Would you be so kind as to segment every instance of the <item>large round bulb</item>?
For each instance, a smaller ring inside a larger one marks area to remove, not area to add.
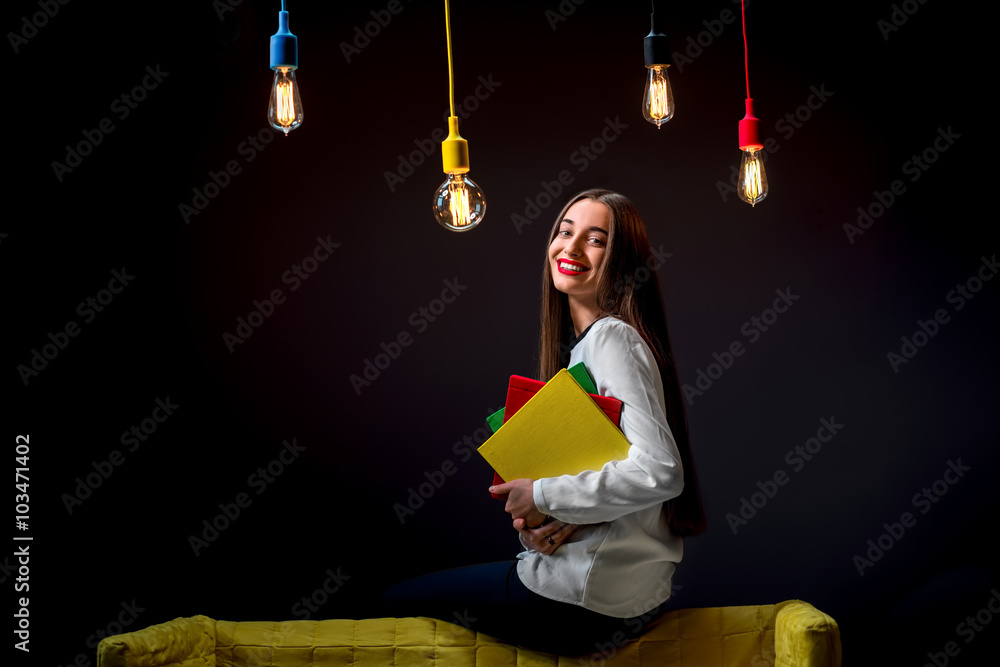
[[[768,184],[762,158],[762,152],[758,149],[752,148],[743,151],[740,170],[738,177],[738,194],[741,200],[754,205],[764,199],[768,193]]]
[[[287,135],[289,131],[297,128],[301,125],[303,117],[302,106],[294,68],[286,67],[277,67],[275,71],[275,75],[269,104],[268,117],[270,123],[274,128],[282,131]]]
[[[438,222],[447,229],[451,231],[467,231],[478,225],[485,215],[486,203],[483,193],[479,186],[462,174],[449,173],[447,180],[435,191],[433,204],[434,214]]]
[[[664,65],[654,65],[647,68],[647,75],[644,92],[643,103],[643,115],[646,120],[655,124],[658,128],[673,117],[675,109],[674,99],[667,72],[668,66]]]

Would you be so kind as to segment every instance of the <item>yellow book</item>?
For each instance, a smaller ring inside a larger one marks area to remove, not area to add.
[[[567,371],[563,368],[485,442],[478,448],[479,452],[503,479],[509,481],[521,478],[535,479],[580,473],[585,470],[600,470],[606,462],[627,459],[630,444],[621,431]]]

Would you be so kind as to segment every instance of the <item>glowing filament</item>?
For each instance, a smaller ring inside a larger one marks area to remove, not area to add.
[[[293,86],[289,80],[283,80],[278,82],[276,91],[277,97],[277,121],[283,126],[291,125],[295,119],[294,96]]]
[[[659,78],[654,81],[650,91],[650,116],[660,121],[668,115],[668,106],[667,87],[666,83],[663,79]]]
[[[470,210],[469,193],[464,184],[452,184],[449,189],[451,194],[449,203],[451,216],[453,226],[460,227],[464,227],[470,223]]]
[[[760,167],[758,160],[754,160],[748,166],[744,179],[743,187],[746,198],[754,203],[759,199],[762,189]]]

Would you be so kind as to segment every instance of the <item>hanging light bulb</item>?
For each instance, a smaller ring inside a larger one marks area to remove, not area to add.
[[[752,98],[747,98],[745,102],[746,114],[739,124],[739,148],[743,151],[737,186],[739,198],[753,206],[766,198],[768,191],[768,184],[763,162],[762,143],[760,142],[759,121],[753,114]]]
[[[297,48],[297,37],[288,31],[288,12],[284,10],[284,2],[282,2],[282,9],[279,13],[279,29],[270,39],[270,65],[275,74],[270,97],[268,112],[269,123],[276,129],[283,131],[286,136],[292,130],[300,127],[303,119],[302,106],[295,71],[298,67]]]
[[[433,212],[439,224],[451,231],[468,231],[478,225],[485,215],[486,202],[481,188],[465,175],[469,170],[469,157],[467,141],[458,134],[458,116],[450,116],[449,121],[449,136],[442,144],[442,155],[444,171],[447,175],[447,179],[435,192],[433,202]]]
[[[465,175],[470,171],[468,142],[458,134],[458,118],[455,113],[454,86],[451,40],[450,11],[449,0],[445,0],[445,11],[449,77],[450,115],[448,119],[449,131],[447,138],[442,142],[442,154],[443,170],[447,175],[447,179],[435,192],[433,202],[433,212],[439,224],[451,231],[461,232],[473,229],[481,222],[485,214],[486,202],[481,188]]]
[[[675,108],[673,95],[668,76],[668,69],[671,63],[669,39],[659,29],[655,11],[651,15],[651,30],[644,40],[644,52],[647,74],[643,97],[643,117],[658,128],[673,117]]]
[[[750,96],[749,87],[748,49],[746,36],[745,3],[741,0],[741,9],[744,45],[744,59],[746,83],[745,116],[739,123],[739,148],[743,151],[738,178],[737,190],[739,198],[753,206],[766,198],[768,191],[768,183],[763,164],[763,145],[760,139],[760,121],[755,117],[753,109],[753,100]]]

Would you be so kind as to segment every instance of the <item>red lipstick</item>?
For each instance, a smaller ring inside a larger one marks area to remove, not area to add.
[[[580,275],[590,270],[589,268],[582,264],[573,260],[559,258],[561,259],[557,259],[557,270],[562,274],[575,276]],[[568,268],[570,266],[575,267],[575,270]],[[565,264],[567,268],[563,268]]]

